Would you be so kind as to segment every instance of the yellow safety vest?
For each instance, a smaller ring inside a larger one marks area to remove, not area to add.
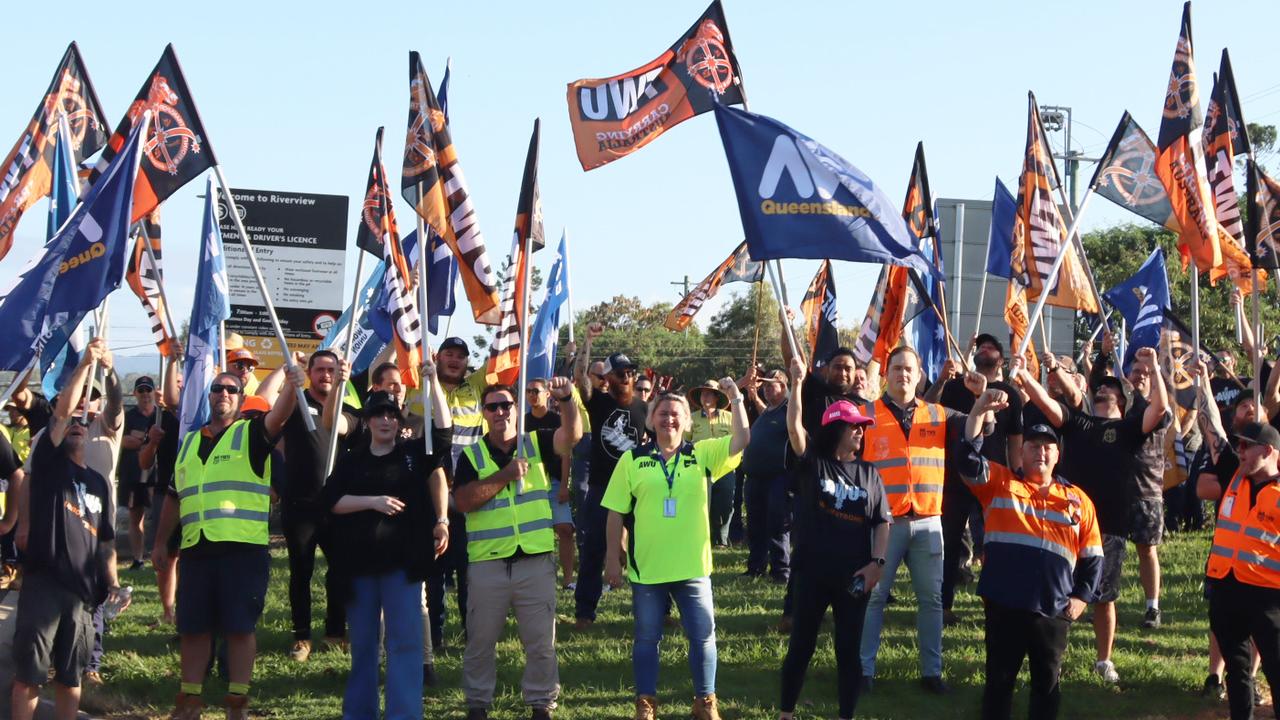
[[[268,521],[270,506],[270,459],[264,464],[263,475],[256,474],[250,460],[246,435],[250,425],[249,420],[237,420],[221,435],[206,462],[200,459],[198,449],[201,430],[189,432],[183,442],[175,468],[175,488],[179,496],[182,534],[180,548],[185,549],[194,545],[203,537],[210,542],[239,542],[266,546],[269,540]]]
[[[528,554],[551,552],[555,545],[549,492],[550,484],[544,469],[536,436],[528,433],[525,438],[533,453],[528,459],[529,468],[517,493],[516,483],[509,483],[495,496],[477,510],[466,513],[467,545],[469,561],[476,562],[512,557],[519,549]],[[483,440],[462,448],[482,481],[500,470],[490,454],[487,444]]]

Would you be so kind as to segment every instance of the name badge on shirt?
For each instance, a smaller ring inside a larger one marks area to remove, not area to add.
[[[1230,496],[1225,499],[1222,505],[1221,512],[1222,516],[1226,517],[1230,517],[1232,513],[1234,501],[1234,496]]]
[[[663,508],[663,517],[672,518],[676,517],[676,499],[669,497],[664,499]]]

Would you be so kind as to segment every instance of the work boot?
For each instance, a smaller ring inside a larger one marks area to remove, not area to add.
[[[348,650],[348,640],[343,636],[325,636],[321,642],[322,649],[326,651],[337,651],[345,654]]]
[[[226,720],[248,720],[248,695],[232,694],[225,695],[224,701],[226,708]]]
[[[297,662],[306,662],[311,653],[311,644],[309,640],[295,640],[289,654],[290,659]]]
[[[712,693],[705,696],[695,698],[693,702],[692,713],[693,720],[722,720],[718,710],[718,705],[716,695]]]
[[[655,696],[641,695],[636,698],[634,720],[656,720],[656,714],[657,702]]]
[[[201,714],[204,706],[200,696],[180,692],[177,696],[174,708],[169,717],[169,720],[200,720]]]
[[[553,720],[552,712],[551,709],[545,707],[541,708],[535,708],[537,707],[531,709],[531,713],[530,720]]]
[[[488,720],[489,716],[486,708],[473,707],[468,709],[468,712],[466,716],[466,720]]]

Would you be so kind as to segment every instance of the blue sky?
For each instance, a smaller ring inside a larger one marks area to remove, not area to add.
[[[648,62],[666,49],[706,7],[702,0],[640,3],[359,3],[233,2],[105,14],[99,4],[68,2],[27,22],[7,39],[10,68],[1,81],[0,144],[6,152],[34,110],[68,41],[77,40],[110,120],[114,125],[168,41],[175,44],[211,142],[233,187],[350,195],[358,208],[377,126],[387,125],[385,152],[392,177],[397,179],[407,107],[407,54],[419,50],[435,83],[447,57],[452,55],[451,127],[491,255],[500,257],[509,247],[523,161],[534,116],[542,117],[541,186],[548,237],[570,227],[574,304],[580,309],[617,294],[675,301],[671,280],[700,279],[740,241],[742,229],[715,121],[709,114],[684,122],[633,156],[585,174],[574,153],[564,94],[569,81],[617,74]],[[752,110],[778,119],[832,148],[872,177],[895,200],[903,196],[916,141],[924,141],[934,193],[939,196],[989,200],[993,175],[1015,182],[1025,139],[1027,89],[1042,103],[1074,107],[1076,145],[1096,157],[1125,109],[1154,137],[1178,29],[1181,1],[1042,3],[764,2],[725,0],[725,10]],[[1192,11],[1203,104],[1223,45],[1229,46],[1247,121],[1280,122],[1280,81],[1274,79],[1276,3],[1267,2],[1202,3]],[[189,315],[204,182],[195,182],[168,202],[163,212],[167,289],[180,319]],[[861,322],[878,267],[840,263],[837,270],[842,323]],[[139,305],[125,289],[113,299],[112,346],[144,344],[150,334]],[[0,270],[2,286],[44,240],[44,203],[29,211]],[[1118,208],[1096,201],[1085,220],[1085,229],[1131,219]],[[786,262],[787,283],[793,295],[802,293],[817,262]],[[471,322],[454,322],[454,334],[473,335]],[[354,245],[348,252],[348,293],[354,276]],[[550,267],[554,249],[538,255],[539,266]],[[354,242],[355,209],[348,220],[348,241]],[[413,218],[407,205],[399,205],[401,222]]]

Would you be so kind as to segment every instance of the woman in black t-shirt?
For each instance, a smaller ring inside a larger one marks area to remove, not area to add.
[[[880,579],[892,519],[878,469],[860,459],[864,427],[874,421],[857,413],[855,405],[840,399],[825,408],[817,431],[811,438],[802,426],[803,402],[799,394],[792,396],[787,415],[788,435],[793,453],[791,478],[797,497],[793,533],[792,571],[794,583],[793,628],[786,657],[783,664],[780,720],[791,720],[815,646],[820,626],[828,606],[832,607],[840,719],[853,718],[862,679],[859,649],[868,595]],[[806,373],[802,362],[795,360],[791,364],[792,386],[800,387]]]

